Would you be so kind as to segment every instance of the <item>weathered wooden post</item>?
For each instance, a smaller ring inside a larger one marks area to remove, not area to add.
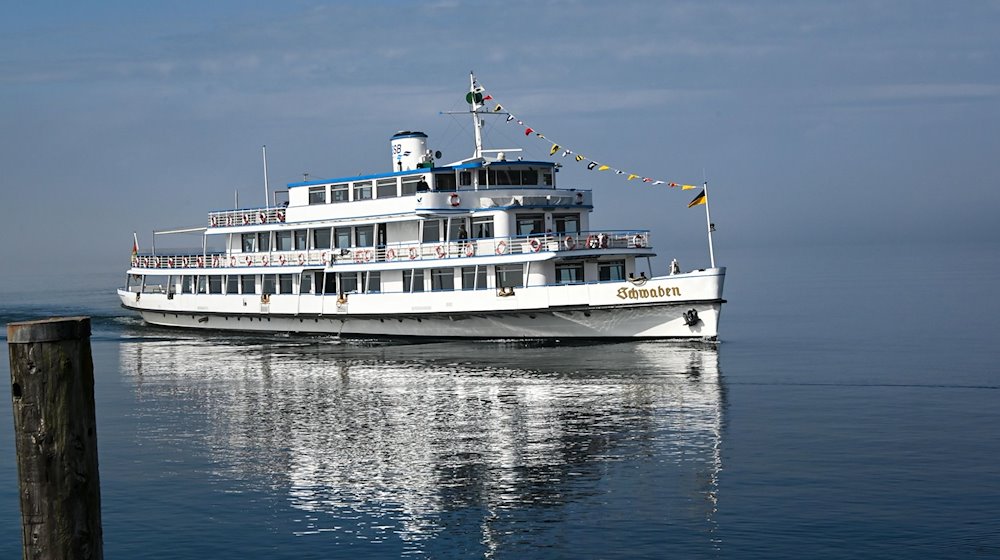
[[[90,341],[90,319],[86,317],[70,317],[7,324],[15,436],[21,502],[23,558],[27,560],[84,559],[103,560],[103,553],[93,368]]]

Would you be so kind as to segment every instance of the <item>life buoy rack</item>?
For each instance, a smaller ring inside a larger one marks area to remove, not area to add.
[[[571,235],[567,235],[563,241],[564,245],[567,250],[573,250],[577,247],[577,242],[575,237]]]
[[[410,247],[408,251],[408,257],[411,261],[416,259],[418,255],[418,250],[414,247]]]
[[[584,200],[584,193],[580,192],[577,192],[575,196],[575,202],[578,206],[579,205],[583,204]]]
[[[497,243],[495,251],[497,255],[505,254],[507,251],[507,245],[506,241],[502,240]]]
[[[389,248],[386,252],[385,256],[387,261],[394,261],[397,255],[395,249]]]
[[[443,258],[445,257],[447,253],[443,246],[439,245],[435,247],[435,252],[438,258]]]
[[[449,197],[449,204],[453,207],[458,207],[461,203],[460,196],[456,193],[452,193]]]
[[[299,265],[304,265],[306,261],[305,255],[301,253],[300,252],[297,256],[297,261]]]
[[[539,252],[542,247],[542,243],[537,239],[533,238],[528,241],[529,246],[533,252]]]
[[[599,248],[599,240],[597,235],[592,234],[587,236],[586,242],[586,246],[590,249],[595,249]]]
[[[475,244],[473,243],[468,243],[465,248],[465,256],[467,257],[471,257],[475,255],[476,249]]]
[[[633,238],[633,243],[634,247],[639,248],[643,248],[645,245],[645,237],[640,234],[636,234]]]

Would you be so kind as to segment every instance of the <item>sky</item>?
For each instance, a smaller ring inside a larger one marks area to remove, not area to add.
[[[447,163],[472,155],[470,118],[440,114],[463,109],[470,70],[505,109],[562,146],[619,170],[668,181],[709,184],[717,257],[761,247],[996,242],[1000,237],[1000,193],[1000,1],[634,1],[510,0],[498,3],[439,0],[422,2],[216,1],[43,1],[27,3],[0,0],[6,16],[0,20],[0,229],[0,275],[57,275],[126,269],[134,231],[146,249],[152,230],[206,224],[207,211],[232,207],[236,191],[244,208],[264,204],[261,146],[266,144],[271,188],[299,180],[389,171],[389,138],[396,130],[422,130]],[[660,255],[706,259],[704,207],[685,207],[696,192],[652,186],[594,170],[558,156],[560,186],[594,189],[597,209],[591,222],[595,227],[648,230]],[[523,147],[525,159],[549,159],[549,145],[499,118],[487,123],[486,144],[498,148]],[[174,245],[200,246],[196,237]]]

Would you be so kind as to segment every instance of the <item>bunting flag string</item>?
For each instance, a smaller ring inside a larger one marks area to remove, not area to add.
[[[554,156],[561,151],[561,157],[574,156],[574,160],[581,163],[586,161],[586,169],[593,171],[613,171],[617,175],[624,175],[627,181],[641,178],[641,182],[653,185],[665,185],[672,188],[678,187],[682,190],[689,190],[699,188],[695,185],[663,180],[628,172],[594,160],[565,147],[561,144],[548,139],[542,133],[538,132],[531,126],[526,124],[512,113],[508,111],[489,94],[485,94],[485,89],[479,84],[478,89],[483,92],[483,101],[492,100],[494,105],[491,111],[495,113],[507,113],[506,122],[523,128],[524,136],[534,136],[550,145],[549,156]]]

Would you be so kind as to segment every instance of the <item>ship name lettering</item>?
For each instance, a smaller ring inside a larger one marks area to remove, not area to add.
[[[661,286],[654,288],[640,288],[642,289],[622,287],[617,290],[617,297],[623,300],[630,299],[634,300],[659,298],[677,296],[681,296],[680,288],[675,286],[670,286],[666,287]]]

